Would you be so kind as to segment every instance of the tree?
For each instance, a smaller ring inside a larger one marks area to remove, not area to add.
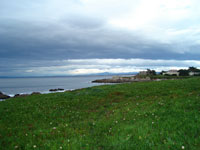
[[[200,70],[195,67],[189,67],[188,70],[190,72],[200,72]]]
[[[160,73],[160,75],[162,75],[167,72],[162,70]]]
[[[189,76],[189,70],[183,69],[182,69],[178,71],[180,76]]]
[[[156,71],[155,70],[147,69],[147,75],[156,75]]]

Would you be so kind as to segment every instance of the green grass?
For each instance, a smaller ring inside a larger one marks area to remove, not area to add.
[[[153,75],[155,76],[150,76],[151,79],[181,79],[194,78],[194,76],[174,76],[170,75],[172,76],[168,75]],[[195,77],[196,77],[196,76],[195,75]]]
[[[23,150],[57,150],[61,149],[68,150],[169,150],[179,150],[183,149],[190,150],[200,150],[200,77],[180,80],[171,80],[156,82],[145,82],[98,86],[69,92],[39,95],[34,95],[22,98],[13,98],[0,103],[0,150],[6,150],[20,149]]]

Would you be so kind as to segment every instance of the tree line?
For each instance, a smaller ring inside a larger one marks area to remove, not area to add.
[[[194,72],[195,73],[194,76],[200,76],[200,69],[199,69],[195,67],[190,67],[187,69],[182,69],[178,70],[179,74],[179,76],[189,76],[191,72]],[[155,70],[147,69],[147,75],[155,75],[159,74],[162,75],[168,71],[162,71],[159,73],[158,74]]]

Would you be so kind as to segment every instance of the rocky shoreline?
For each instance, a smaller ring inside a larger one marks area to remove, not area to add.
[[[92,83],[120,83],[135,82],[140,82],[153,81],[153,79],[151,79],[151,78],[147,76],[148,77],[141,77],[137,76],[125,77],[115,76],[110,79],[101,79],[92,81]]]
[[[13,96],[14,98],[17,97],[25,97],[31,95],[38,95],[42,93],[39,92],[33,92],[30,94],[16,94]],[[12,97],[1,92],[0,93],[0,99],[4,99],[3,100],[7,99],[12,98]]]
[[[92,83],[120,83],[137,82],[144,82],[153,81],[168,80],[166,79],[155,79],[155,78],[153,79],[148,76],[140,76],[136,75],[136,76],[125,77],[117,76],[113,76],[112,78],[108,79],[100,79],[92,81]],[[16,94],[12,97],[3,93],[0,90],[0,100],[3,100],[15,97],[25,97],[31,95],[37,95],[42,94],[44,93],[37,92],[33,92],[30,94]],[[58,92],[65,92],[65,89],[61,88],[57,88],[55,89],[49,89],[49,93]]]
[[[0,99],[7,99],[11,97],[7,95],[2,93],[1,91],[0,93]]]
[[[37,92],[33,92],[30,94],[16,94],[13,96],[11,96],[7,95],[0,91],[0,100],[5,100],[10,98],[23,97],[29,96],[32,95],[39,95],[44,93]],[[63,91],[64,93],[65,89],[61,88],[56,88],[58,89],[49,89],[49,91],[50,93]]]

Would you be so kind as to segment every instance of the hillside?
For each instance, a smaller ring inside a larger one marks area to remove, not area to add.
[[[12,98],[0,103],[0,150],[11,150],[15,149],[28,150],[36,149],[39,150],[56,150],[60,149],[77,150],[158,150],[177,150],[182,149],[199,150],[200,144],[200,78],[192,78],[188,79],[159,81],[131,83],[99,86],[62,93],[35,95],[19,98]]]

